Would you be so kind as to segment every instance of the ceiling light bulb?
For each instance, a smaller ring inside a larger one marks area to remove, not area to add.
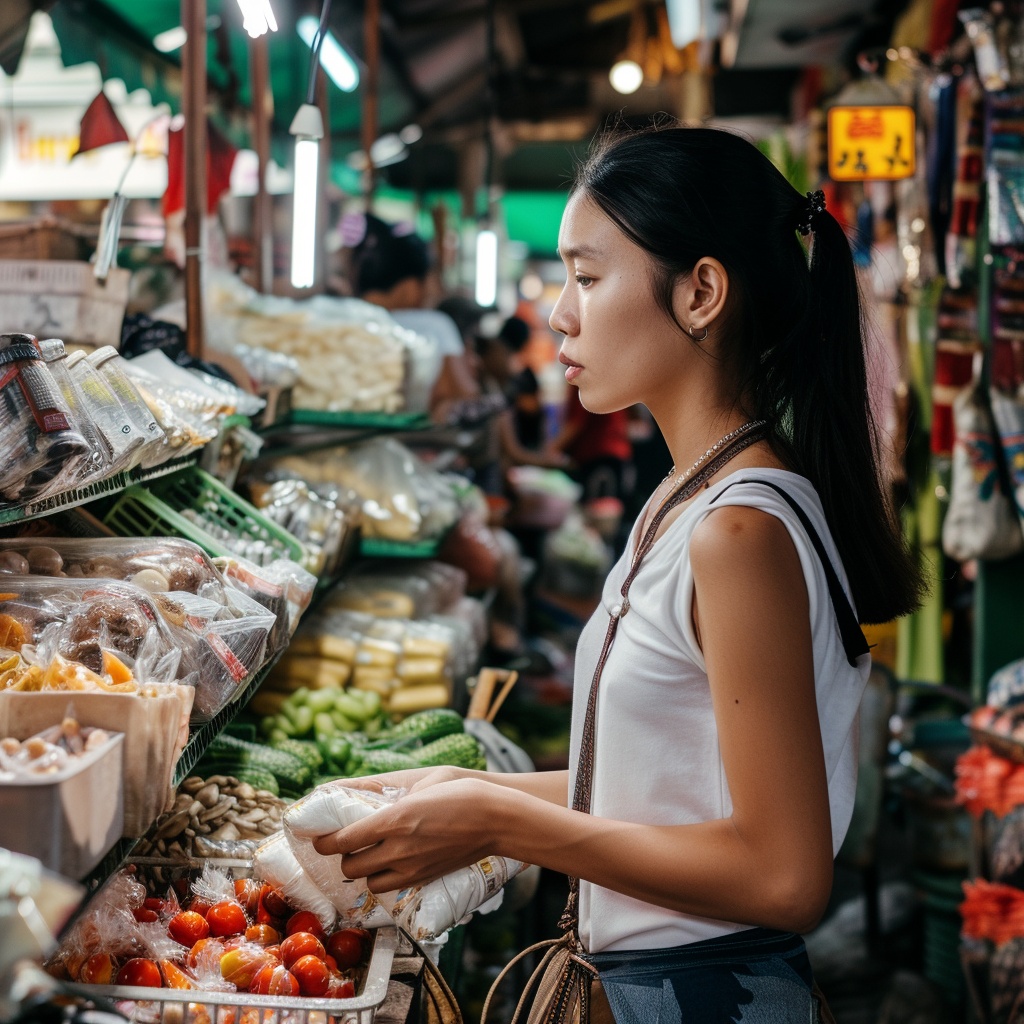
[[[358,87],[360,79],[359,70],[354,60],[332,33],[328,31],[325,36],[320,51],[320,64],[324,71],[339,89],[346,92],[352,92]],[[311,15],[300,17],[296,24],[296,31],[308,47],[312,48],[319,28],[318,19]]]
[[[258,38],[268,32],[277,32],[278,26],[269,0],[237,0],[243,19],[243,28],[251,38]]]
[[[170,53],[182,47],[187,40],[187,33],[183,26],[177,26],[160,33],[153,38],[153,46],[159,51],[163,53]]]
[[[479,231],[476,242],[476,266],[475,299],[478,305],[486,308],[494,305],[497,297],[498,271],[498,242],[497,235],[492,229],[484,229]]]
[[[294,288],[311,288],[315,282],[315,263],[317,212],[317,183],[319,163],[319,142],[315,139],[299,135],[295,142],[291,272],[291,282]]]
[[[612,86],[616,91],[622,94],[631,94],[637,91],[643,83],[643,71],[639,64],[632,60],[621,60],[612,66],[609,73],[609,79]]]

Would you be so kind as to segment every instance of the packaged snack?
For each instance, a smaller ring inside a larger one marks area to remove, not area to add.
[[[90,453],[81,466],[79,482],[97,479],[112,472],[113,454],[112,447],[100,429],[80,388],[72,376],[66,362],[67,356],[63,342],[57,339],[48,339],[39,342],[40,353],[63,396],[73,420],[90,447]]]
[[[65,400],[41,357],[35,337],[24,334],[0,334],[0,445],[4,458],[0,471],[0,502],[24,503],[49,493],[59,491],[72,483],[91,454],[90,446],[78,429]]]

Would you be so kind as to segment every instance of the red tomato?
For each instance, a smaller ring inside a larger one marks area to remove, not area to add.
[[[328,954],[323,958],[329,970],[332,974],[336,973],[338,970],[337,962],[334,957]]]
[[[113,982],[114,974],[114,962],[109,954],[98,953],[85,960],[78,971],[78,980],[85,983],[93,984],[108,985]]]
[[[244,911],[238,903],[226,900],[218,903],[211,907],[206,915],[211,935],[216,937],[237,935],[244,932],[248,925]]]
[[[282,959],[280,944],[272,944],[264,948],[267,955],[279,961]]]
[[[210,902],[197,896],[192,899],[187,908],[189,910],[200,914],[205,917],[212,905]]]
[[[325,937],[324,929],[316,915],[308,911],[300,911],[288,918],[285,930],[287,935],[291,935],[297,932],[310,932],[322,941]]]
[[[325,954],[324,946],[316,936],[308,932],[297,932],[289,935],[281,944],[281,957],[286,967],[290,968],[300,958],[306,956],[312,956],[323,961]]]
[[[155,910],[143,907],[132,910],[135,920],[140,923],[151,923],[158,920],[158,914]]]
[[[246,929],[245,936],[246,940],[264,946],[271,946],[280,943],[281,939],[280,933],[268,924],[255,924]]]
[[[261,968],[267,965],[267,961],[262,949],[250,946],[227,951],[220,959],[220,971],[223,978],[241,990],[247,990],[252,982],[254,977]]]
[[[298,981],[301,994],[310,997],[317,997],[325,995],[330,985],[330,974],[324,961],[315,956],[309,955],[300,958],[291,965],[291,970]]]
[[[260,897],[262,903],[270,915],[279,918],[283,918],[288,917],[289,907],[281,893],[269,885],[264,885]]]
[[[337,976],[333,976],[331,980],[328,992],[328,996],[333,999],[346,999],[355,997],[355,985],[353,979]]]
[[[327,950],[335,959],[340,969],[352,968],[363,959],[364,939],[361,930],[353,929],[343,929],[331,935],[327,942]]]
[[[168,925],[168,932],[171,938],[184,945],[192,947],[200,940],[210,935],[210,925],[202,915],[193,911],[181,911],[172,918]]]
[[[273,965],[269,964],[262,967],[253,978],[249,991],[254,994],[290,996],[296,996],[300,994],[300,987],[298,981],[293,974],[281,965]]]
[[[144,958],[134,958],[127,961],[117,974],[117,985],[133,987],[162,987],[162,977],[158,966],[155,961]]]
[[[163,912],[166,908],[167,904],[166,900],[159,898],[151,897],[144,900],[143,906],[148,909],[153,910],[159,913]]]
[[[187,965],[194,968],[201,962],[206,961],[218,962],[226,947],[222,942],[214,938],[202,938],[190,950],[186,957]]]
[[[251,879],[237,879],[234,884],[236,898],[249,915],[255,915],[258,910],[263,887],[259,881]]]

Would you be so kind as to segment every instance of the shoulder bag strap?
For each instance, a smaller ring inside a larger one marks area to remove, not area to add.
[[[845,592],[818,533],[801,505],[781,487],[769,481],[757,478],[748,478],[727,485],[709,504],[714,504],[730,487],[743,483],[757,483],[769,487],[780,495],[794,511],[808,536],[822,564],[847,659],[851,666],[855,666],[859,657],[868,653],[870,649],[849,599]]]

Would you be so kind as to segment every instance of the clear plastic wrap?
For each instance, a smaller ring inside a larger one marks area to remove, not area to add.
[[[56,339],[47,339],[39,342],[40,352],[70,411],[72,418],[91,450],[79,470],[79,482],[98,479],[112,472],[113,450],[96,421],[80,387],[71,374],[66,361],[67,355],[63,341]]]
[[[170,456],[167,450],[168,441],[162,428],[135,385],[125,371],[127,363],[112,346],[104,346],[90,353],[87,358],[90,363],[107,382],[131,419],[146,440],[141,457],[141,464],[148,466],[158,465]]]
[[[351,528],[348,514],[334,502],[319,496],[305,481],[291,479],[277,481],[269,486],[253,488],[253,504],[269,518],[285,529],[318,555],[319,573],[330,575],[336,572],[343,547]]]
[[[134,389],[164,435],[164,447],[143,458],[143,464],[147,466],[158,464],[169,459],[182,457],[200,448],[216,437],[224,414],[224,406],[219,396],[205,395],[198,381],[191,384],[180,382],[172,377],[158,376],[138,365],[139,360],[128,361],[109,357],[101,366],[111,375],[120,375],[128,385]],[[171,366],[175,365],[158,353]]]
[[[197,680],[194,710],[196,717],[210,717],[230,700],[240,685],[262,665],[270,638],[278,628],[276,611],[256,601],[239,588],[229,584],[202,550],[188,541],[175,538],[109,538],[97,539],[51,538],[45,544],[17,539],[0,540],[0,573],[12,569],[55,578],[118,580],[145,590],[164,623],[172,627],[182,653],[181,670],[186,676],[194,672]],[[102,658],[94,658],[86,665],[95,671]],[[288,615],[283,600],[278,603],[282,615]],[[195,638],[191,643],[183,640],[182,633]]]
[[[433,561],[419,563],[401,562],[386,563],[364,562],[356,566],[337,587],[330,599],[330,606],[369,613],[382,618],[404,618],[415,619],[438,613],[456,604],[465,594],[466,574],[456,567]]]
[[[4,592],[0,601],[0,646],[19,652],[27,662],[50,672],[59,659],[81,667],[98,676],[116,679],[125,674],[143,682],[173,682],[181,675],[181,641],[166,624],[146,592],[130,584],[109,580],[84,580],[8,575],[3,577]]]
[[[147,431],[131,417],[106,380],[89,361],[82,351],[72,353],[67,357],[66,366],[73,380],[81,391],[92,413],[97,426],[106,440],[111,452],[111,472],[122,471],[138,465],[148,442]]]
[[[374,895],[365,889],[365,880],[348,879],[342,874],[338,859],[317,854],[312,840],[344,828],[401,799],[404,791],[391,789],[380,794],[347,788],[342,781],[323,785],[285,811],[285,832],[299,865],[338,911],[343,921],[365,927],[377,927],[394,920],[420,941],[436,938],[498,895],[505,883],[526,867],[523,863],[500,857],[488,857],[420,887]]]
[[[35,337],[23,334],[2,334],[0,338],[0,449],[4,456],[0,471],[0,503],[23,503],[70,486],[92,455],[88,441],[79,431],[56,382],[42,359]]]
[[[279,559],[267,565],[258,566],[239,556],[224,556],[213,560],[228,582],[275,614],[284,625],[287,636],[272,640],[271,647],[275,651],[279,642],[283,645],[295,630],[302,615],[309,605],[318,580],[315,576],[290,559]]]

